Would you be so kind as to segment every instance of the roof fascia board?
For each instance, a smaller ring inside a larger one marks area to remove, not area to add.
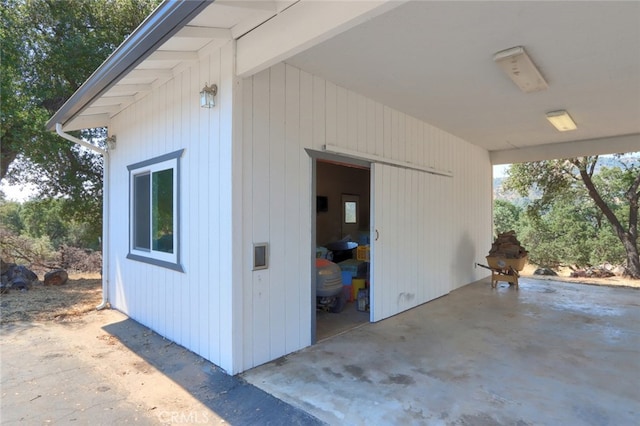
[[[328,1],[309,1],[301,0],[237,40],[237,75],[243,78],[253,75],[272,66],[360,24],[389,11],[405,3],[407,1],[389,0],[338,2]]]
[[[60,123],[64,126],[87,107],[92,101],[108,90],[129,72],[187,24],[195,16],[214,1],[212,0],[177,1],[165,0],[106,60],[47,122],[46,127],[50,131],[55,129],[55,124]]]
[[[505,150],[494,151],[490,152],[490,157],[492,165],[508,164],[549,160],[564,158],[572,158],[582,156],[601,155],[632,152],[637,152],[640,148],[640,134],[631,134],[611,137],[594,139],[573,141],[553,144],[548,144],[522,148]]]

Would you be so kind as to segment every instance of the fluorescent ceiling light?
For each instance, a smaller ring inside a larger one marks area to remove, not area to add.
[[[578,129],[575,123],[567,111],[563,110],[556,111],[552,111],[545,114],[550,123],[559,131],[568,131]]]
[[[548,85],[539,71],[522,46],[519,46],[498,52],[494,55],[493,59],[523,92],[528,93],[547,89]]]

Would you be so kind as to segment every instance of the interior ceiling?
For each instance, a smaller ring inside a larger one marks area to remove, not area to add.
[[[409,114],[490,151],[495,151],[640,133],[640,2],[456,2],[411,1],[286,60],[290,64]],[[549,84],[548,90],[527,94],[520,91],[492,59],[495,52],[523,45]],[[546,111],[566,109],[577,124],[578,130],[560,133],[545,118]]]

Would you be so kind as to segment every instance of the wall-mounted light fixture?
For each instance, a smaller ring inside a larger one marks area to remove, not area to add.
[[[551,124],[559,131],[563,132],[578,129],[576,124],[566,110],[557,110],[557,111],[546,112],[546,117]]]
[[[209,85],[205,84],[204,88],[200,92],[200,103],[201,107],[206,108],[213,108],[215,105],[215,97],[217,93],[217,89],[218,89],[216,84]]]
[[[112,136],[106,138],[105,141],[107,145],[109,151],[112,151],[116,149],[116,144],[117,140],[116,135],[112,135]]]
[[[528,93],[547,89],[548,85],[539,71],[522,46],[518,46],[495,53],[493,59],[523,92]]]

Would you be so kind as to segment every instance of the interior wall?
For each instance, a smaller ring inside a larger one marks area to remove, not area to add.
[[[316,213],[316,237],[317,245],[322,246],[330,242],[342,239],[342,194],[359,195],[358,217],[359,229],[368,235],[370,218],[370,170],[331,163],[318,160],[316,168],[317,196],[326,196],[328,200],[328,211]],[[359,243],[359,235],[352,235],[352,240]]]

